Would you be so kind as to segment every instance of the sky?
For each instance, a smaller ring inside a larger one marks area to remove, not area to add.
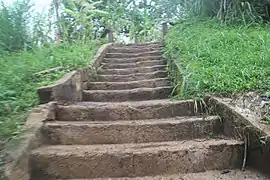
[[[48,10],[49,7],[52,0],[33,0],[33,1],[35,4],[35,8],[38,12],[42,12],[44,9],[47,10]]]
[[[49,9],[50,3],[53,1],[51,0],[31,0],[34,5],[34,10],[41,13],[41,12],[46,11]],[[4,0],[4,2],[10,4],[14,2],[15,1],[17,0]]]

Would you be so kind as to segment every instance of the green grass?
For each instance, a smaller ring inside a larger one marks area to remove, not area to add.
[[[50,84],[69,71],[89,64],[94,54],[101,44],[101,42],[91,42],[84,44],[77,44],[69,45],[71,44],[52,45],[49,47],[35,49],[31,52],[21,52],[4,55],[0,57],[0,135],[0,140],[5,141],[17,136],[23,121],[27,115],[30,109],[38,104],[38,98],[36,92],[36,88],[42,86]],[[55,73],[50,73],[37,78],[34,74],[44,70],[60,66],[64,67],[64,69]]]
[[[168,34],[166,40],[165,56],[175,59],[181,68],[182,78],[179,83],[184,85],[179,96],[190,97],[195,97],[203,95],[206,93],[229,93],[249,91],[253,90],[266,91],[270,86],[270,61],[269,57],[270,45],[270,27],[266,25],[251,25],[247,27],[233,26],[223,26],[219,24],[214,20],[193,20],[189,21],[182,21],[172,28]]]
[[[262,118],[262,122],[263,121],[268,124],[270,124],[270,116],[265,116]]]

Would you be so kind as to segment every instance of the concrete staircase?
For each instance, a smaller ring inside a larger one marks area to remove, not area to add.
[[[243,142],[227,138],[222,135],[223,127],[222,122],[218,116],[210,116],[202,115],[203,111],[199,108],[195,114],[194,110],[195,104],[193,100],[179,101],[171,101],[167,98],[171,93],[173,88],[167,76],[166,69],[166,63],[162,56],[160,44],[146,44],[142,45],[116,45],[111,48],[103,61],[102,67],[98,72],[97,81],[88,83],[88,90],[83,92],[83,101],[69,106],[57,105],[57,121],[47,122],[43,125],[42,132],[45,145],[32,151],[30,155],[31,176],[32,180],[74,179],[90,179],[94,178],[107,179],[113,178],[118,179],[180,179],[185,180],[248,179],[264,179],[251,173],[234,170],[241,167],[243,156]]]

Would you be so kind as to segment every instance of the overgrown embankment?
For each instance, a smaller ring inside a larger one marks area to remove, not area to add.
[[[49,47],[37,48],[30,51],[21,52],[8,54],[0,57],[0,135],[0,140],[3,141],[7,140],[15,136],[19,133],[22,122],[27,115],[28,110],[38,104],[38,100],[36,92],[36,88],[42,86],[50,84],[61,77],[64,74],[71,70],[89,65],[90,62],[96,50],[100,47],[101,43],[100,41],[92,41],[88,43],[51,45]],[[45,71],[56,67],[57,71]],[[41,72],[45,70],[44,74],[39,72]]]
[[[199,96],[208,93],[230,93],[248,91],[254,90],[265,91],[270,88],[270,56],[269,52],[270,46],[270,36],[269,25],[262,25],[252,24],[248,26],[229,26],[221,25],[214,20],[194,20],[192,21],[179,21],[170,31],[167,36],[166,41],[165,55],[169,58],[174,58],[180,66],[183,78],[179,85],[182,87],[180,96]]]

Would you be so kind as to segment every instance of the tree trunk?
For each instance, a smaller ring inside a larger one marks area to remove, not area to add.
[[[221,0],[220,3],[219,18],[221,22],[221,23],[225,23],[226,9],[226,0]]]
[[[61,31],[60,20],[59,10],[61,2],[61,0],[54,0],[54,2],[56,17],[57,26],[56,33],[56,41],[57,43],[61,43],[61,33],[62,35]]]

